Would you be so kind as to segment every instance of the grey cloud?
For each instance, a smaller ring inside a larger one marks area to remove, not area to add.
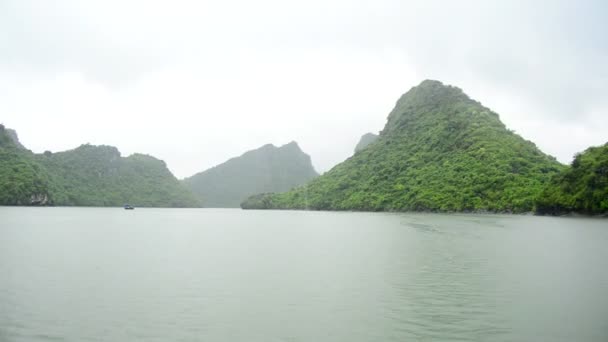
[[[348,156],[359,136],[367,131],[379,130],[397,96],[424,78],[433,78],[459,86],[468,92],[470,88],[491,89],[480,102],[494,104],[492,97],[507,94],[519,104],[515,107],[491,107],[525,129],[527,122],[552,121],[557,130],[573,123],[592,137],[577,142],[575,147],[608,139],[598,128],[598,113],[607,110],[608,58],[608,3],[601,1],[524,0],[450,1],[429,0],[339,1],[313,0],[296,2],[275,0],[245,1],[180,1],[162,2],[109,0],[105,1],[64,1],[6,0],[0,3],[0,76],[27,74],[29,78],[50,78],[68,72],[82,73],[89,81],[110,88],[141,87],[137,102],[146,99],[146,89],[165,96],[166,92],[157,84],[144,83],[165,80],[155,77],[165,69],[180,69],[189,83],[167,85],[184,104],[177,107],[196,112],[210,121],[217,117],[220,104],[204,108],[214,98],[238,99],[235,89],[252,93],[251,100],[274,98],[260,91],[293,89],[294,95],[287,91],[281,96],[294,100],[294,105],[282,111],[274,104],[257,102],[244,109],[278,123],[290,121],[298,102],[317,102],[319,108],[309,107],[308,121],[300,124],[316,126],[297,131],[315,161],[322,160],[321,171]],[[539,133],[528,127],[527,138],[543,142],[543,148],[567,161],[574,148],[551,142],[560,139],[549,132]],[[333,115],[331,134],[343,134],[334,141],[353,146],[328,147],[314,140],[331,133],[318,131],[318,123]],[[142,108],[143,113],[155,109],[120,98],[108,107],[116,111],[126,108]],[[353,117],[353,113],[340,113],[340,100],[362,103],[346,108],[356,112],[359,121],[345,129],[343,124]],[[344,89],[359,91],[352,99],[338,93]],[[320,83],[333,85],[322,92],[314,90]],[[184,165],[189,163],[184,155],[183,160],[168,163]],[[256,148],[242,140],[234,145]],[[40,108],[55,113],[63,108]],[[277,133],[277,139],[295,139]],[[14,103],[9,109],[14,110],[22,104]],[[171,111],[171,99],[166,99],[167,107]],[[28,93],[29,89],[25,86],[18,91]],[[166,80],[182,79],[167,75]],[[508,113],[520,109],[526,113]],[[265,116],[270,109],[277,113]]]

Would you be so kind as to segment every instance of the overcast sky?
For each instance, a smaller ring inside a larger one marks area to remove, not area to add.
[[[23,144],[36,152],[66,150],[84,143],[116,145],[125,156],[135,152],[147,153],[166,161],[170,169],[181,179],[267,143],[281,145],[294,140],[310,155],[317,170],[322,172],[351,155],[361,134],[380,131],[399,96],[425,79],[436,79],[462,88],[467,94],[497,112],[506,125],[564,163],[570,162],[574,153],[608,140],[608,1],[380,1],[279,0],[235,1],[54,1],[0,0],[0,123],[17,130]]]

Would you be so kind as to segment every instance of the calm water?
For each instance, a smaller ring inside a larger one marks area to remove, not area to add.
[[[512,216],[350,213],[168,209],[33,208],[0,208],[0,341],[593,341],[608,342],[608,220]]]

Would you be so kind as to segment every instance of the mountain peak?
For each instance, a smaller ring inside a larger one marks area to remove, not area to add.
[[[433,80],[425,80],[417,86],[413,87],[399,98],[394,108],[389,114],[385,127],[381,133],[384,134],[401,131],[405,126],[418,124],[422,121],[429,119],[429,116],[445,119],[451,115],[472,105],[480,108],[480,112],[492,113],[478,102],[471,99],[459,88],[451,85],[446,85],[439,81]]]
[[[296,141],[292,141],[288,143],[277,147],[277,146],[271,143],[266,144],[256,149],[245,152],[245,154],[250,153],[254,153],[258,151],[268,151],[283,150],[287,150],[302,151],[297,142]]]
[[[318,175],[312,165],[310,156],[303,152],[295,140],[278,147],[271,144],[267,144],[257,149],[245,152],[241,156],[230,159],[223,163],[184,179],[184,183],[202,200],[207,207],[238,207],[241,202],[250,195],[262,192],[270,192],[285,191],[305,183]]]
[[[89,143],[80,145],[79,147],[69,151],[77,151],[80,153],[88,153],[97,157],[105,159],[108,158],[113,159],[120,158],[121,154],[117,147],[108,145],[93,145]]]
[[[461,93],[463,93],[459,87],[454,86],[445,84],[437,80],[427,79],[422,81],[419,85],[413,87],[411,90],[416,89],[419,91],[433,91],[435,92],[440,90]]]
[[[301,149],[296,141],[292,141],[279,147],[281,149],[291,149],[299,151],[301,151]]]
[[[258,151],[263,150],[273,150],[278,148],[273,144],[271,143],[266,143],[268,144],[265,144],[256,149],[245,152],[245,153]]]
[[[445,86],[441,81],[430,79],[425,79],[417,86],[420,87],[445,87]]]

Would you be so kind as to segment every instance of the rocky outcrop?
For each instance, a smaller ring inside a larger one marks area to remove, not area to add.
[[[375,134],[371,133],[365,133],[360,139],[358,143],[355,148],[354,152],[356,153],[362,150],[375,141],[376,141],[379,136]]]
[[[44,206],[49,204],[49,198],[47,194],[32,194],[30,198],[29,205],[36,206]]]

